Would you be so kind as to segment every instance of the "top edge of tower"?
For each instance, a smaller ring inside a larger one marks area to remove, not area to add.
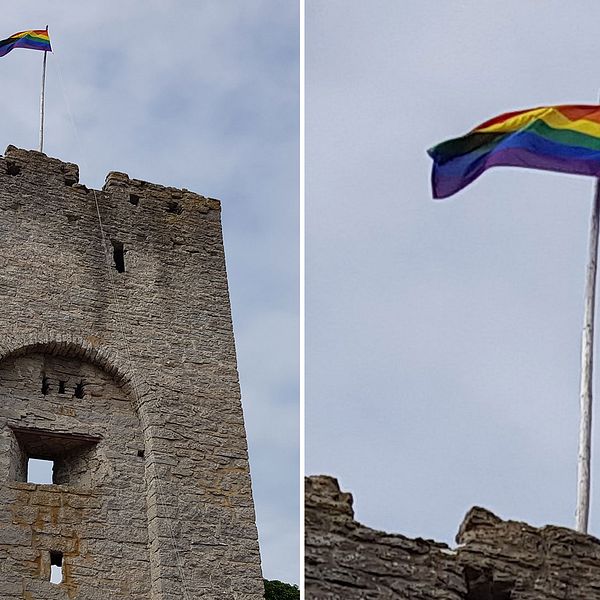
[[[79,167],[76,163],[65,162],[59,159],[48,156],[42,152],[18,148],[12,145],[8,145],[3,156],[0,156],[0,178],[5,175],[12,176],[31,174],[43,175],[49,185],[58,180],[62,185],[82,190],[89,191],[87,187],[79,182]],[[203,196],[187,189],[163,185],[129,177],[126,173],[111,170],[106,176],[102,190],[96,191],[109,192],[119,190],[128,190],[130,194],[143,193],[157,193],[168,196],[174,200],[185,200],[206,210],[221,210],[221,202],[217,199]]]

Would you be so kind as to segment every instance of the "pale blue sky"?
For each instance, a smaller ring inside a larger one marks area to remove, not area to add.
[[[506,518],[574,526],[579,402],[579,355],[588,228],[593,182],[588,178],[514,169],[493,169],[451,200],[433,203],[429,186],[431,164],[425,149],[443,140],[461,135],[479,123],[502,112],[547,104],[596,102],[600,83],[599,3],[591,1],[434,0],[307,0],[306,43],[307,376],[306,415],[307,472],[337,475],[344,489],[354,492],[357,518],[373,527],[451,542],[466,511],[474,504],[483,505]],[[599,485],[595,478],[592,497],[591,534],[600,535],[600,516],[594,502]],[[600,459],[598,442],[594,445],[595,465]]]
[[[3,7],[2,37],[49,24],[54,53],[48,57],[46,154],[80,164],[82,183],[99,189],[110,170],[126,171],[132,177],[188,189],[221,200],[228,273],[264,574],[266,578],[298,582],[298,183],[299,31],[297,3],[272,0],[178,0],[145,0],[43,3],[26,0]],[[9,144],[31,149],[37,148],[39,91],[42,53],[16,49],[0,61],[2,89],[11,91],[0,96],[0,153]],[[74,133],[71,116],[79,133]]]
[[[588,221],[593,183],[589,179],[514,169],[492,170],[454,198],[439,204],[430,201],[428,147],[503,111],[546,104],[595,102],[598,92],[596,23],[600,22],[600,5],[594,2],[463,0],[307,0],[307,347],[307,471],[333,473],[356,497],[357,518],[375,527],[450,541],[468,507],[479,503],[508,518],[572,526],[574,513],[578,412],[579,346]],[[298,17],[296,3],[268,0],[204,2],[151,0],[85,5],[69,0],[49,9],[29,0],[5,11],[5,33],[49,24],[56,53],[49,59],[47,153],[80,164],[84,184],[100,187],[108,170],[121,170],[139,178],[187,188],[222,200],[225,241],[264,572],[268,578],[298,581],[297,391],[298,137]],[[12,94],[1,97],[0,145],[36,146],[40,59],[36,52],[16,51],[0,61],[0,75]],[[159,42],[152,46],[140,41],[139,31],[150,31]],[[80,144],[74,135],[63,89],[79,131]],[[600,533],[592,497],[591,533]]]

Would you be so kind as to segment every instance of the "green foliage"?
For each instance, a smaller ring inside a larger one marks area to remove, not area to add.
[[[300,596],[300,592],[298,586],[296,585],[287,584],[277,580],[264,580],[265,590],[265,600],[299,600]]]

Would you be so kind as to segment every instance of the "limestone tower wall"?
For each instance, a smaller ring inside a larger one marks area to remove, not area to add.
[[[0,161],[0,598],[37,600],[72,599],[262,599],[263,590],[220,223],[220,202],[187,191],[135,180],[122,173],[110,173],[101,192],[79,185],[78,166],[10,146]],[[27,483],[27,463],[34,457],[54,462],[53,485]],[[63,583],[49,582],[52,565],[62,568]]]

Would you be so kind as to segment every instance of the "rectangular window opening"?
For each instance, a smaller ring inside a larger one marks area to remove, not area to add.
[[[53,484],[54,460],[49,460],[29,458],[27,462],[27,482],[38,484]]]
[[[91,485],[95,467],[96,447],[100,441],[100,437],[74,433],[66,434],[30,428],[11,428],[15,438],[11,455],[10,475],[12,480],[37,484],[70,485],[68,486],[86,487]]]
[[[75,387],[74,394],[75,398],[79,399],[83,399],[84,397],[85,390],[84,389],[84,385],[83,381],[78,382]]]
[[[50,388],[48,377],[44,374],[43,373],[42,379],[42,383],[41,390],[43,395],[48,395]]]
[[[111,239],[111,241],[113,248],[113,257],[116,270],[120,273],[125,272],[125,251],[122,243]]]
[[[63,580],[63,553],[58,551],[51,551],[50,554],[50,582],[54,584],[60,584]]]

